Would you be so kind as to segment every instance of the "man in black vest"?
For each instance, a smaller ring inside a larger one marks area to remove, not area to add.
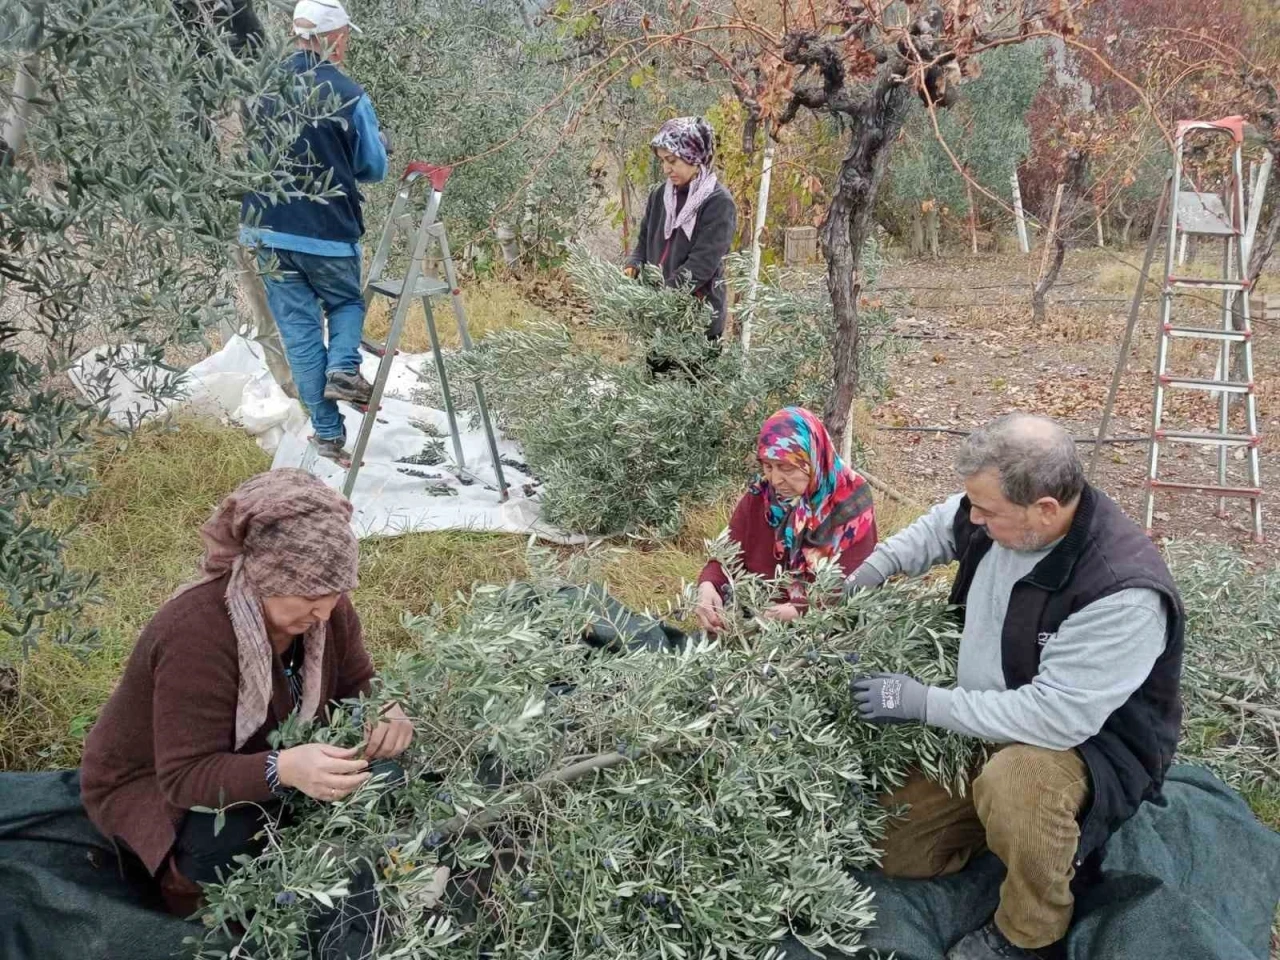
[[[1071,437],[1047,418],[1011,413],[975,431],[959,452],[957,467],[966,488],[881,545],[849,579],[849,589],[874,587],[897,574],[920,575],[937,565],[959,561],[951,599],[964,619],[955,689],[929,687],[906,675],[883,674],[853,681],[858,714],[870,723],[921,721],[998,744],[965,797],[954,797],[919,775],[884,802],[911,806],[886,837],[883,867],[893,876],[926,877],[955,872],[984,846],[997,854],[1008,869],[993,920],[960,940],[947,955],[954,960],[1061,956],[1074,905],[1072,882],[1087,859],[1097,861],[1108,836],[1146,800],[1157,798],[1177,744],[1181,717],[1179,687],[1185,616],[1179,594],[1157,549],[1109,497],[1088,485]]]

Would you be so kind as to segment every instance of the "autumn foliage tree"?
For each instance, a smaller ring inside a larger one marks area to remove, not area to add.
[[[917,98],[931,110],[949,107],[960,98],[962,82],[976,73],[976,57],[984,50],[1075,30],[1076,14],[1087,0],[1034,0],[985,4],[975,0],[907,0],[903,3],[855,0],[797,3],[786,0],[738,0],[713,8],[689,3],[650,4],[640,1],[610,4],[604,15],[599,4],[563,1],[551,9],[580,37],[604,29],[604,16],[629,28],[594,46],[604,52],[584,75],[599,83],[659,49],[674,50],[686,68],[727,83],[749,110],[751,124],[767,128],[773,136],[786,137],[788,126],[805,112],[834,118],[846,132],[843,153],[831,187],[820,235],[836,326],[833,348],[833,385],[824,416],[831,433],[843,440],[858,387],[859,317],[863,251],[872,230],[875,201],[886,173],[892,148],[908,116],[908,105]]]

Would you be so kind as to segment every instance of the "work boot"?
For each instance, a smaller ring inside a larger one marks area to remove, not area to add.
[[[326,376],[326,382],[323,394],[324,399],[346,401],[359,405],[367,406],[371,400],[372,386],[358,371],[331,371]]]
[[[1021,948],[1011,943],[1003,934],[992,920],[964,937],[951,947],[946,956],[947,960],[1058,960],[1064,956],[1061,942],[1037,949]]]
[[[345,467],[350,465],[350,457],[345,450],[346,437],[345,432],[341,437],[328,439],[312,436],[311,439],[314,444],[319,455],[336,462]]]

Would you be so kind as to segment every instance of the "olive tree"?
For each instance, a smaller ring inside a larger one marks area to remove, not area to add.
[[[178,393],[182,349],[201,342],[206,331],[235,309],[227,258],[243,193],[253,190],[280,197],[290,190],[324,195],[323,185],[279,177],[283,155],[267,144],[292,143],[302,117],[322,116],[335,105],[280,73],[281,48],[268,40],[245,47],[212,22],[192,17],[166,0],[18,0],[6,8],[0,47],[0,75],[17,77],[16,94],[1,101],[6,147],[0,170],[0,481],[0,627],[25,651],[44,633],[64,641],[93,639],[77,629],[74,615],[93,583],[67,566],[62,553],[66,531],[44,509],[59,496],[85,493],[90,480],[82,453],[103,421],[100,402],[129,382],[143,398],[139,413]],[[86,400],[67,389],[66,377],[78,355],[102,345],[95,374],[81,377]],[[267,122],[240,116],[238,106],[268,95],[290,105]]]

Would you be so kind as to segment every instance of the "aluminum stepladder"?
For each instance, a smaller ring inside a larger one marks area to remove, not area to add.
[[[1182,121],[1176,126],[1174,170],[1172,180],[1156,364],[1152,432],[1146,485],[1145,528],[1151,532],[1157,490],[1210,493],[1219,497],[1218,515],[1225,516],[1228,497],[1250,500],[1253,539],[1263,539],[1258,420],[1254,380],[1249,281],[1247,271],[1251,242],[1247,229],[1242,162],[1244,120],[1238,116],[1215,121]],[[1230,137],[1232,161],[1224,196],[1184,188],[1183,154],[1188,134]],[[1162,442],[1184,442],[1218,447],[1217,483],[1213,484],[1162,481],[1158,475]],[[1166,429],[1163,424],[1165,391],[1169,389],[1203,390],[1217,395],[1218,421],[1216,430],[1199,431]],[[1181,277],[1174,272],[1179,241],[1186,235],[1215,239],[1223,242],[1223,272],[1220,278]],[[1220,346],[1216,372],[1212,378],[1193,378],[1168,373],[1169,345],[1176,338],[1216,341]],[[1222,323],[1220,328],[1177,326],[1172,319],[1174,299],[1178,290],[1222,290]],[[1244,487],[1227,484],[1228,451],[1232,448],[1246,449],[1248,481]],[[1231,398],[1238,395],[1244,400],[1246,433],[1231,433],[1229,419]],[[1232,347],[1241,345],[1243,380],[1231,380]],[[1238,328],[1232,324],[1237,301],[1241,323]]]
[[[443,223],[437,218],[444,188],[452,168],[415,161],[407,165],[363,287],[366,308],[376,295],[388,297],[395,305],[385,344],[362,339],[362,348],[380,358],[369,405],[365,410],[341,491],[350,499],[381,405],[381,401],[412,303],[416,299],[421,302],[446,412],[457,473],[479,480],[467,470],[448,378],[434,317],[432,298],[449,294],[463,351],[472,350],[465,311]],[[431,189],[415,238],[406,275],[401,278],[384,277],[398,224],[412,218],[408,211],[416,187],[425,181]],[[481,383],[472,382],[501,501],[508,500],[508,491],[494,431]],[[433,247],[438,250],[444,273],[443,281],[427,275],[426,265]]]

